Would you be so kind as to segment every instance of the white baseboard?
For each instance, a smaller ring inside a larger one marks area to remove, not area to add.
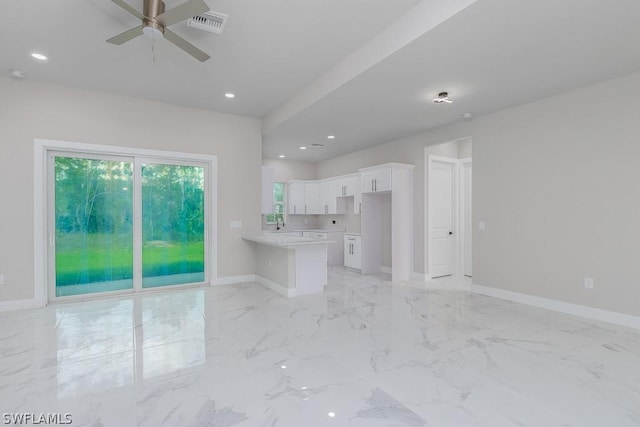
[[[248,274],[250,275],[229,276],[218,278],[214,280],[213,285],[214,286],[228,285],[233,284],[239,283],[256,282],[256,275],[252,274]]]
[[[596,320],[637,329],[640,329],[640,317],[579,305],[520,293],[479,285],[471,284],[471,291],[475,293],[534,306]]]
[[[0,302],[0,312],[6,312],[44,307],[45,304],[40,301],[36,299],[23,299],[25,300],[20,300],[6,301]]]
[[[392,269],[391,267],[381,266],[380,268],[382,273],[388,274],[392,274]]]
[[[288,288],[280,284],[270,280],[260,275],[255,275],[255,281],[264,286],[272,290],[281,295],[291,298],[296,296],[296,288]]]
[[[430,275],[421,273],[413,272],[412,275],[412,280],[417,281],[424,281],[426,282],[431,280],[432,279]]]

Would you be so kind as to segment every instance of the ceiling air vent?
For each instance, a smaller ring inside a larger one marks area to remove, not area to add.
[[[210,32],[217,34],[221,34],[225,26],[228,16],[224,14],[212,11],[208,11],[200,15],[193,17],[187,21],[187,25],[191,27]]]

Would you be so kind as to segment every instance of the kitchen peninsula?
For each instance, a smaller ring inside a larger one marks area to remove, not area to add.
[[[324,287],[327,283],[327,245],[335,242],[309,237],[294,236],[283,233],[261,233],[257,234],[244,235],[242,239],[256,243],[256,281],[261,284],[285,296],[290,297],[323,292]]]

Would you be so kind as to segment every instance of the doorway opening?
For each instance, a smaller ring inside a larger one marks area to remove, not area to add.
[[[472,276],[472,153],[471,138],[464,138],[425,148],[425,267],[427,279],[450,276]]]

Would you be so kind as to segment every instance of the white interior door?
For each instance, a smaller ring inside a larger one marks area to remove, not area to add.
[[[452,159],[430,158],[429,181],[430,239],[430,271],[432,277],[438,277],[452,275],[455,269],[454,262],[454,219],[455,173],[457,160]]]
[[[466,276],[472,276],[472,165],[471,160],[461,160],[462,201],[463,255],[463,274]]]

